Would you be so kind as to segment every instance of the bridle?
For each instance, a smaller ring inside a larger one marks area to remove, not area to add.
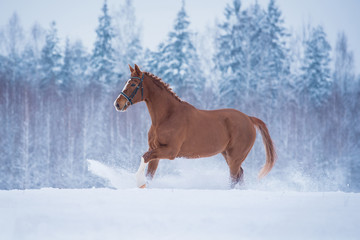
[[[127,102],[130,102],[130,105],[133,105],[133,103],[132,101],[136,94],[140,87],[141,89],[141,100],[143,100],[143,85],[144,73],[142,73],[142,77],[141,78],[139,77],[130,77],[130,81],[132,79],[139,79],[140,81],[137,86],[131,94],[132,95],[128,96],[123,92],[120,92],[120,95],[124,96],[127,100],[127,101],[124,106],[123,109],[124,109],[126,105],[127,107]]]

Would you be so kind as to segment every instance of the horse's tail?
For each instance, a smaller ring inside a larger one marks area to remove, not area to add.
[[[273,142],[269,134],[269,132],[266,125],[263,121],[259,119],[254,117],[250,117],[251,120],[254,125],[260,130],[266,152],[266,162],[265,164],[259,173],[258,177],[260,179],[268,174],[274,165],[277,157]]]

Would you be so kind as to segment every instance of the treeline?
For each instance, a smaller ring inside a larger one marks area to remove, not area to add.
[[[144,70],[152,72],[170,84],[180,97],[200,108],[210,109],[232,107],[262,119],[267,123],[277,148],[279,159],[271,175],[283,181],[292,181],[291,174],[295,169],[313,180],[318,190],[360,190],[360,126],[359,122],[360,78],[355,75],[353,53],[348,49],[346,34],[339,33],[336,46],[331,47],[322,26],[308,26],[300,33],[291,33],[285,28],[280,9],[273,0],[265,9],[256,3],[244,8],[239,0],[235,0],[226,6],[224,20],[201,35],[190,31],[190,21],[183,4],[175,19],[173,28],[155,52],[142,47],[131,0],[127,0],[118,10],[109,11],[106,1],[103,6],[96,31],[97,37],[91,52],[87,51],[80,41],[74,42],[69,40],[62,46],[54,22],[46,30],[35,24],[28,34],[24,34],[18,16],[14,14],[0,32],[0,163],[0,189],[18,189],[48,187],[72,188],[105,186],[106,182],[88,172],[86,159],[94,159],[133,171],[137,168],[141,156],[147,149],[147,132],[150,122],[145,106],[141,103],[124,114],[118,114],[114,109],[113,104],[129,75],[127,64],[139,64]],[[262,144],[256,144],[246,163],[248,169],[258,169],[263,163],[264,154]]]

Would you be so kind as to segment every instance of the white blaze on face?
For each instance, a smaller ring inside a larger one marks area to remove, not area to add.
[[[142,156],[141,161],[141,162],[138,170],[136,174],[137,187],[142,187],[145,183],[146,185],[145,170],[145,169],[147,165],[148,164],[144,162],[144,158]]]
[[[129,83],[131,79],[129,79],[126,83],[122,91],[123,93],[127,87],[127,86]]]
[[[122,91],[123,93],[127,87],[127,86],[129,83],[131,79],[129,79],[126,83]],[[120,93],[119,95],[115,101],[114,100],[114,105],[117,111],[119,111],[116,107],[116,103],[117,99],[122,95]]]

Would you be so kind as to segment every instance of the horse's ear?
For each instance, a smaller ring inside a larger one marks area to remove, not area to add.
[[[129,63],[129,68],[131,73],[135,70],[132,68],[130,64]]]
[[[135,70],[137,74],[141,75],[142,72],[141,71],[139,67],[135,64]]]

